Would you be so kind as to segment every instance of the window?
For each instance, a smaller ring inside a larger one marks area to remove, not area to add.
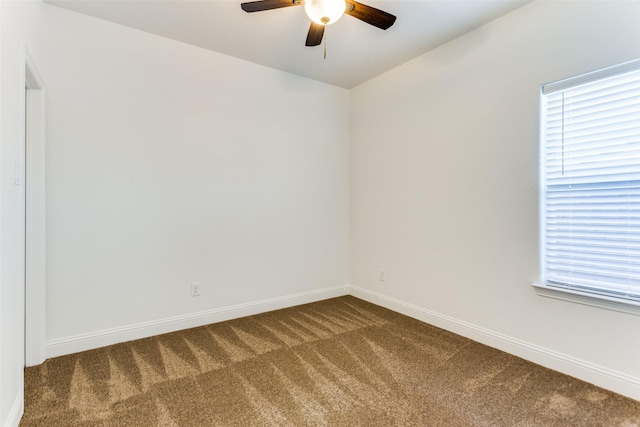
[[[555,294],[572,294],[566,300],[584,297],[591,301],[605,301],[604,305],[619,304],[638,307],[631,310],[640,314],[640,59],[631,62],[542,86],[541,100],[541,203],[542,283],[537,287]]]

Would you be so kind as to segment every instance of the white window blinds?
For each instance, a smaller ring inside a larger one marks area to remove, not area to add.
[[[542,263],[544,280],[549,285],[625,299],[640,300],[640,60],[543,86],[541,119],[542,155]]]

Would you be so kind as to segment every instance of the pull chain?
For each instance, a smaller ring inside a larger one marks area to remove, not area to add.
[[[325,26],[324,43],[324,58],[326,61],[326,53],[327,47],[326,49],[327,43],[327,35],[326,28]]]

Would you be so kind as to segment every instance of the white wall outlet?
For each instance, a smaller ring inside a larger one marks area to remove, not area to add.
[[[200,296],[200,282],[192,282],[191,285],[191,297],[195,297]]]
[[[386,276],[385,271],[384,269],[380,269],[379,272],[379,280],[381,281],[385,281]]]

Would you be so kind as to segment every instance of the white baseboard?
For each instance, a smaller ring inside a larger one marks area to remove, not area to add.
[[[582,360],[493,331],[393,298],[352,285],[350,289],[353,296],[441,328],[535,363],[571,376],[631,398],[640,401],[640,379]]]
[[[521,340],[480,327],[412,304],[352,285],[342,285],[329,288],[268,299],[147,322],[48,341],[46,345],[47,358],[88,350],[114,344],[176,331],[260,313],[345,295],[350,295],[414,318],[508,353],[634,399],[640,401],[640,379]]]
[[[24,408],[24,391],[21,389],[15,399],[10,412],[5,422],[4,427],[18,427],[23,414]]]
[[[97,348],[128,341],[200,326],[293,306],[299,305],[341,296],[348,295],[350,290],[350,285],[338,286],[262,300],[177,316],[84,334],[47,341],[45,345],[47,358],[50,358]]]

